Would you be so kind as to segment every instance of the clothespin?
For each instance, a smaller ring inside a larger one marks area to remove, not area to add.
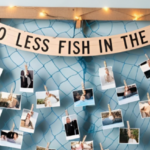
[[[105,68],[107,68],[107,65],[105,60],[104,63]]]
[[[13,123],[11,130],[13,133],[14,130],[15,124]]]
[[[46,85],[44,85],[45,91],[48,92]]]
[[[128,120],[127,122],[128,134],[129,138],[131,136],[130,125]]]
[[[69,114],[67,110],[65,110],[66,116],[69,116]]]
[[[109,116],[113,115],[112,114],[111,109],[109,104],[108,104]]]
[[[85,135],[82,141],[82,143],[84,143],[86,139],[87,135]]]
[[[30,112],[32,117],[33,113],[34,104],[32,104]]]
[[[102,144],[100,142],[100,146],[101,150],[103,150]]]
[[[124,84],[126,88],[127,86],[127,84],[125,80],[124,79]]]
[[[46,150],[49,150],[50,142],[48,142],[46,148]]]
[[[84,85],[83,80],[81,84],[82,86],[82,90],[83,94],[81,95],[85,95],[86,94]]]
[[[11,100],[14,98],[12,97],[13,91],[13,85],[11,88],[10,94],[11,96]]]
[[[79,28],[81,28],[81,24],[82,18],[80,17],[75,16],[77,17],[75,17],[76,22],[76,26],[77,30]]]
[[[147,95],[148,100],[150,100],[150,97],[148,92]]]
[[[149,58],[147,54],[145,54],[146,57],[149,61]]]

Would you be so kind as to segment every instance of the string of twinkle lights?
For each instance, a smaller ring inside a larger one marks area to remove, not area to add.
[[[100,10],[101,9],[102,9],[107,12],[108,11],[113,11],[121,13],[131,17],[132,18],[134,19],[132,20],[138,20],[143,17],[148,16],[150,15],[150,13],[146,14],[135,15],[137,14],[132,15],[122,12],[121,12],[118,10],[112,9],[108,7],[105,7],[101,8],[91,11],[87,13],[82,14],[78,16],[75,16],[74,19],[76,21],[82,21],[83,16],[87,15]],[[39,16],[42,17],[48,17],[56,19],[67,19],[65,20],[69,19],[67,17],[57,16],[51,15],[45,11],[41,11],[40,13],[39,11]],[[20,6],[10,5],[9,8],[11,8],[11,9],[15,7],[19,7]]]

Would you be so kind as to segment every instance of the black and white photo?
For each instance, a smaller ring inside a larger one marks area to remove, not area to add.
[[[117,96],[119,105],[121,105],[137,101],[140,99],[139,96],[136,84],[133,84],[129,85],[116,88]]]
[[[123,116],[122,115],[122,111],[118,109],[119,110],[115,110],[111,111],[111,115],[109,112],[110,111],[104,112],[101,113],[102,124],[103,130],[108,129],[115,128],[124,127]]]
[[[3,109],[0,109],[0,118],[1,116],[1,115],[3,111]]]
[[[66,135],[66,139],[69,140],[80,138],[80,134],[78,126],[77,116],[74,114],[75,115],[71,115],[63,117],[62,120],[64,127]]]
[[[102,67],[104,68],[99,68],[99,75],[100,77],[102,90],[104,90],[114,88],[116,87],[115,81],[112,69],[112,67]]]
[[[35,128],[38,116],[38,113],[34,112],[29,111],[31,110],[23,109],[23,112],[21,118],[20,126],[19,130],[26,132],[33,133],[34,133]]]
[[[2,74],[3,70],[4,69],[0,68],[0,77]]]
[[[23,137],[23,132],[17,131],[2,130],[1,133],[0,142],[0,146],[2,146],[14,148],[21,149],[22,145]]]
[[[148,61],[144,61],[144,62],[140,64],[140,67],[146,78],[149,79],[150,77],[150,60],[146,60]]]

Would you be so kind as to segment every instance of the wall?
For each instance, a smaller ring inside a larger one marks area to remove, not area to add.
[[[138,102],[131,103],[126,105],[119,106],[116,95],[116,90],[114,89],[103,91],[102,90],[98,71],[100,67],[104,67],[103,62],[105,60],[109,66],[113,66],[113,69],[117,87],[122,86],[124,78],[128,84],[136,83],[139,90],[140,100],[147,100],[146,94],[149,90],[150,84],[148,80],[146,80],[138,65],[147,58],[143,55],[146,53],[150,56],[149,47],[112,55],[80,58],[76,57],[68,58],[70,57],[54,57],[26,52],[9,47],[5,45],[0,45],[0,67],[5,69],[0,79],[0,91],[10,91],[12,84],[15,85],[14,93],[19,93],[20,81],[20,72],[24,67],[24,63],[28,64],[30,69],[34,69],[35,83],[35,91],[45,91],[43,86],[45,83],[49,90],[53,90],[60,89],[61,104],[61,108],[43,109],[38,109],[34,108],[34,111],[39,113],[36,129],[34,134],[24,133],[24,137],[22,150],[35,150],[36,145],[46,146],[47,142],[51,143],[50,147],[60,150],[70,150],[70,141],[66,141],[65,134],[61,120],[62,116],[65,116],[65,109],[68,109],[69,114],[77,114],[82,141],[83,136],[87,134],[87,140],[94,140],[94,150],[98,150],[100,149],[99,145],[100,141],[105,149],[116,150],[148,150],[150,145],[150,124],[149,119],[141,119]],[[114,35],[127,32],[150,25],[150,22],[125,22],[121,21],[115,22],[110,21],[106,22],[97,21],[91,22],[86,22],[83,30],[79,29],[74,29],[74,21],[36,20],[15,20],[3,19],[2,23],[6,24],[25,31],[48,36],[73,38],[74,37],[93,37]],[[108,110],[107,105],[109,103],[112,109],[122,109],[125,126],[126,126],[126,121],[129,120],[131,128],[141,128],[140,141],[140,145],[133,145],[119,144],[118,141],[119,129],[106,130],[102,131],[102,125],[100,116],[100,112]],[[81,81],[84,80],[86,88],[93,88],[94,90],[95,101],[96,105],[95,106],[80,108],[74,108],[72,94],[72,90],[81,89]],[[4,110],[0,119],[0,130],[4,129],[7,130],[11,129],[12,123],[15,122],[15,129],[19,129],[20,118],[23,111]],[[36,107],[36,101],[35,94],[22,93],[22,108],[30,109],[32,102]],[[0,147],[0,150],[15,150],[13,149],[4,147]]]

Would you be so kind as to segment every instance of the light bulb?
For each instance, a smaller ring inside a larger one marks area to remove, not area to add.
[[[14,5],[10,5],[9,8],[11,8],[16,7]]]
[[[108,11],[109,8],[108,7],[104,7],[102,8],[106,11]]]
[[[40,12],[40,16],[42,17],[46,16],[46,13],[44,12]]]

